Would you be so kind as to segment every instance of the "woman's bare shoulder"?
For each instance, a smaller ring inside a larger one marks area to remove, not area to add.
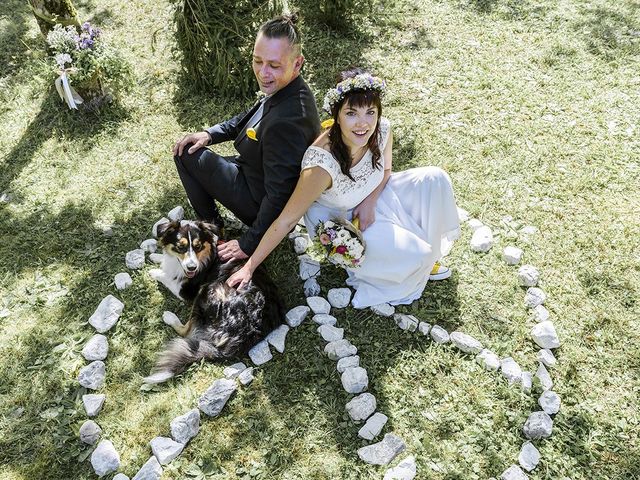
[[[312,146],[318,147],[330,152],[330,145],[328,133],[328,130],[324,132],[313,142]]]

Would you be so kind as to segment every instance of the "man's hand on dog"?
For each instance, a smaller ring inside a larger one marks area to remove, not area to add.
[[[199,132],[188,134],[176,142],[173,148],[173,155],[181,156],[183,152],[184,147],[191,143],[193,144],[188,150],[189,155],[199,149],[207,146],[212,139],[206,131],[201,131],[203,132]]]
[[[235,260],[242,260],[248,258],[248,255],[241,249],[237,240],[231,240],[221,244],[217,248],[219,257],[224,261]]]
[[[227,284],[231,287],[237,286],[237,289],[240,290],[246,287],[249,282],[250,282],[252,277],[252,273],[249,267],[245,265],[239,270],[227,279]]]

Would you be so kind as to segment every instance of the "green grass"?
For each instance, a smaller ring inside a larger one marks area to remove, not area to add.
[[[456,273],[449,281],[429,285],[422,299],[399,310],[473,335],[501,356],[512,356],[526,369],[535,370],[535,346],[528,335],[532,325],[514,271],[500,259],[501,248],[512,243],[525,249],[525,261],[540,268],[549,311],[563,341],[552,377],[563,404],[550,439],[536,443],[543,456],[531,479],[640,479],[639,395],[640,175],[640,12],[637,2],[576,1],[445,0],[392,2],[345,37],[306,22],[306,76],[320,101],[339,67],[356,63],[372,68],[390,83],[383,113],[394,123],[394,168],[439,164],[451,174],[459,204],[499,233],[496,246],[485,256],[470,252],[468,227],[448,259]],[[187,205],[168,151],[180,133],[202,128],[241,110],[247,102],[192,92],[179,77],[179,62],[173,55],[172,7],[166,2],[77,2],[82,18],[96,21],[135,67],[136,85],[118,107],[99,115],[69,113],[52,89],[53,80],[42,66],[44,44],[25,2],[6,0],[0,8],[0,191],[13,194],[12,203],[0,205],[0,477],[7,480],[95,478],[77,434],[85,417],[75,376],[84,363],[79,351],[93,332],[86,322],[103,296],[114,292],[113,276],[124,269],[124,254],[150,235],[151,224],[176,204]],[[348,308],[336,314],[348,337],[357,347],[381,411],[390,417],[384,431],[399,434],[417,459],[420,479],[469,479],[495,477],[516,460],[527,415],[536,407],[536,397],[524,395],[494,374],[484,372],[469,357],[398,330],[391,320]],[[308,322],[289,333],[286,352],[256,371],[256,381],[233,397],[219,418],[202,420],[201,432],[166,470],[163,478],[380,479],[385,469],[362,464],[354,453],[362,444],[343,407],[349,399],[314,327]],[[96,420],[120,453],[124,472],[131,477],[150,455],[149,439],[168,434],[169,420],[194,406],[199,395],[222,373],[223,365],[196,365],[178,379],[149,393],[138,390],[163,343],[174,335],[160,320],[165,308],[185,317],[188,310],[147,277],[146,269],[132,274],[134,286],[116,294],[125,304],[124,314],[110,335],[105,407]],[[290,307],[304,303],[295,255],[286,241],[267,261]],[[500,220],[505,216],[540,229],[531,239],[513,238]],[[320,280],[323,290],[342,284],[343,273],[326,267]],[[104,225],[113,225],[113,237],[102,235]]]

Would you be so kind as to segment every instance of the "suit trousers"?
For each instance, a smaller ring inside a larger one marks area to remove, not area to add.
[[[192,154],[188,153],[191,143],[185,147],[181,156],[176,155],[174,159],[179,176],[192,206],[198,218],[203,220],[221,222],[221,218],[215,201],[218,201],[246,225],[251,225],[256,218],[260,205],[253,198],[250,192],[241,167],[236,161],[237,157],[223,157],[206,148],[201,148]]]

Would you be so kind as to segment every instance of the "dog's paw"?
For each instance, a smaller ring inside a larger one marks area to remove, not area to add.
[[[144,384],[152,385],[162,383],[172,378],[175,375],[171,372],[167,371],[160,371],[142,379]]]
[[[184,326],[183,325],[179,319],[174,313],[167,311],[166,310],[163,314],[162,319],[164,323],[172,327],[177,328],[181,328]]]
[[[161,281],[164,277],[164,273],[162,269],[154,268],[149,271],[149,276],[153,279],[157,281]]]

